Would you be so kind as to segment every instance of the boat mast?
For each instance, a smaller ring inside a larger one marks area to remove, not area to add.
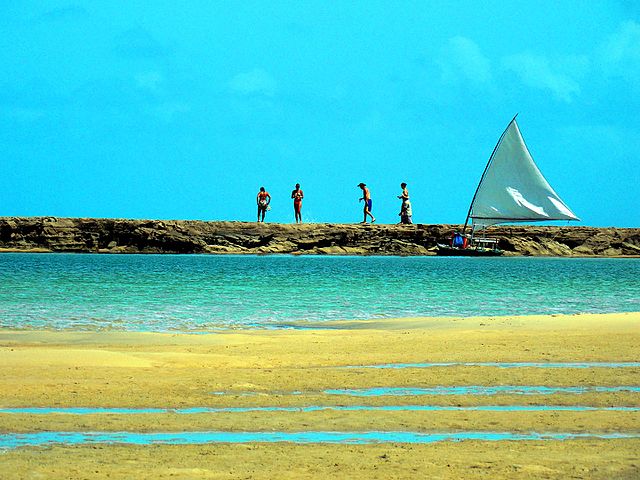
[[[472,199],[464,225],[462,232],[463,236],[466,230],[476,197],[483,180],[488,170],[497,149],[510,126],[515,120],[518,114],[516,114],[511,121],[507,126],[500,137],[488,161],[474,194]]]

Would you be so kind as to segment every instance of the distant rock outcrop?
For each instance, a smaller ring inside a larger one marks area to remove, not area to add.
[[[226,222],[62,218],[48,217],[0,217],[0,251],[130,253],[288,254],[395,255],[434,255],[437,242],[446,242],[457,225],[431,225],[289,224]],[[490,228],[490,236],[499,239],[499,246],[509,255],[562,256],[640,256],[640,228],[545,227],[539,226],[499,226]]]

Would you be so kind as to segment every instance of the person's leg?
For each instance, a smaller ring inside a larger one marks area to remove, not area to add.
[[[302,221],[301,212],[301,204],[297,202],[294,203],[294,208],[296,224]]]
[[[370,202],[366,200],[364,201],[363,216],[363,222],[361,223],[367,223],[367,216],[370,215],[369,207],[370,203]]]
[[[374,223],[376,219],[375,218],[370,212],[368,209],[365,209],[364,214],[364,219],[363,223],[367,223],[367,217],[368,215],[371,219],[371,223]]]

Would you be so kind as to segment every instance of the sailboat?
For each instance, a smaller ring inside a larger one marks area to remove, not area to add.
[[[484,237],[484,230],[490,226],[503,223],[561,220],[580,220],[560,198],[544,177],[535,163],[526,145],[516,121],[517,114],[511,121],[499,139],[486,166],[471,202],[462,232],[454,232],[448,244],[437,244],[437,255],[472,256],[495,256],[504,253],[498,247],[498,240]],[[471,235],[465,234],[471,219]]]

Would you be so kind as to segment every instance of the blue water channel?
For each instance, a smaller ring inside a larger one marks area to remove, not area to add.
[[[441,386],[421,388],[391,387],[379,387],[359,389],[329,389],[324,391],[325,394],[364,397],[387,396],[449,395],[477,395],[481,396],[488,395],[541,395],[564,394],[609,393],[629,392],[636,393],[640,392],[640,386],[566,386],[562,387],[540,386],[525,386],[504,385],[500,386]]]
[[[455,367],[486,367],[510,369],[511,368],[560,368],[577,369],[600,368],[631,368],[640,367],[640,362],[429,362],[425,363],[393,363],[373,365],[350,365],[342,368],[354,368],[393,369],[416,368]]]
[[[578,439],[625,439],[640,438],[640,433],[572,433],[538,432],[517,433],[511,432],[455,432],[435,433],[378,431],[366,432],[331,432],[317,431],[295,432],[235,432],[211,431],[207,432],[143,433],[131,432],[46,432],[15,434],[0,434],[0,449],[12,449],[30,446],[98,444],[125,444],[146,445],[161,444],[178,445],[224,443],[280,443],[284,442],[303,444],[320,443],[343,444],[406,443],[423,444],[447,441],[466,441],[470,440],[491,441],[560,441]]]
[[[564,394],[611,393],[621,393],[625,392],[636,393],[640,392],[640,386],[537,386],[507,385],[493,386],[472,385],[468,386],[446,386],[424,387],[379,387],[356,389],[326,389],[322,393],[330,395],[340,395],[362,397],[391,396],[449,395],[477,395],[481,396],[494,395],[541,395]],[[266,392],[244,391],[214,391],[209,393],[213,395],[252,396],[260,394],[287,395],[301,395],[305,392],[297,391],[286,392],[282,391]]]

